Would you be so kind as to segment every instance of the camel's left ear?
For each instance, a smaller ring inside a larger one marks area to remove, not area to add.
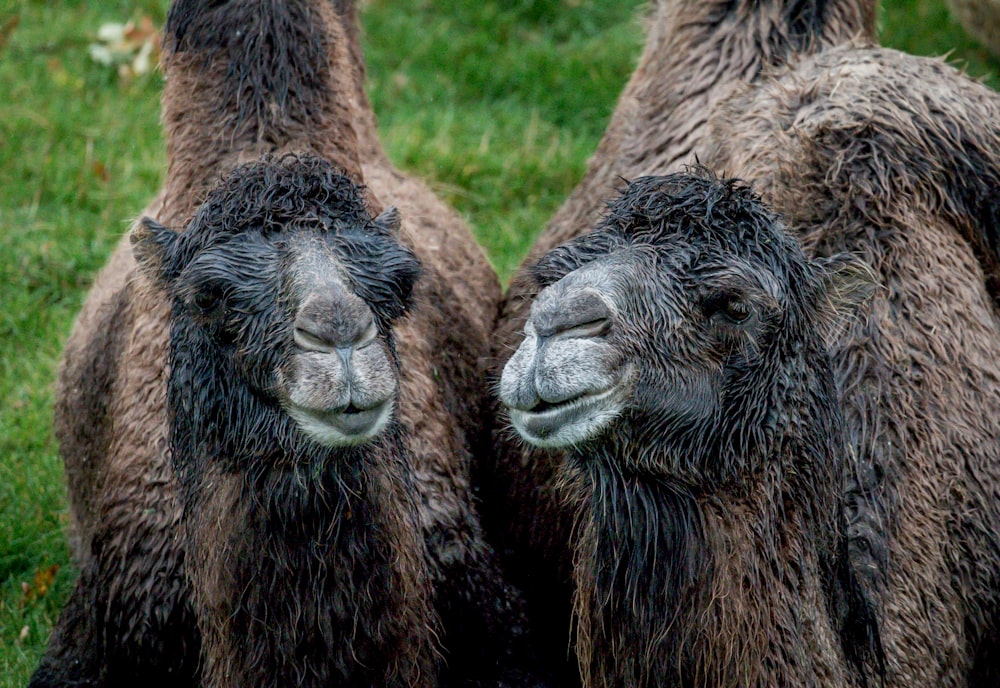
[[[391,206],[374,218],[374,223],[379,227],[393,236],[397,236],[401,227],[401,217],[400,213],[396,207]]]
[[[130,238],[133,254],[140,269],[146,277],[156,284],[162,286],[167,286],[172,280],[174,276],[170,264],[170,258],[173,254],[179,234],[149,217],[143,217],[134,226],[130,233]]]
[[[828,345],[832,345],[837,338],[852,321],[864,316],[867,307],[878,286],[877,278],[873,270],[865,263],[856,257],[848,254],[840,254],[827,258],[820,258],[813,261],[823,272],[823,290],[817,305],[817,314],[824,339]]]

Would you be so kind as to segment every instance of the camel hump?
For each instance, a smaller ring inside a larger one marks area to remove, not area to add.
[[[165,28],[165,46],[169,55],[181,53],[201,53],[205,67],[226,65],[225,102],[239,95],[250,95],[248,107],[262,108],[266,105],[283,109],[294,99],[310,93],[321,93],[327,88],[329,64],[327,48],[330,27],[325,26],[323,4],[298,0],[267,0],[253,3],[236,1],[200,3],[195,0],[181,0],[171,5]]]
[[[995,190],[1000,187],[1000,96],[986,86],[958,72],[941,59],[911,56],[891,49],[844,45],[803,61],[793,70],[759,88],[750,89],[720,106],[714,125],[713,148],[705,157],[713,164],[727,165],[737,161],[716,154],[720,151],[736,152],[753,140],[760,150],[759,135],[765,132],[779,140],[811,142],[794,150],[774,144],[769,159],[792,161],[800,169],[806,159],[823,175],[812,186],[833,205],[862,208],[869,219],[888,225],[893,217],[905,227],[910,221],[897,218],[924,208],[926,222],[948,222],[968,241],[986,276],[988,291],[1000,303],[1000,199]],[[780,185],[769,184],[782,199],[770,199],[788,217],[801,214],[808,226],[808,211],[799,214],[803,184],[783,179]],[[763,155],[752,161],[740,152],[742,162],[733,167],[764,180]],[[735,146],[730,121],[766,123],[746,127]],[[811,95],[807,107],[790,95],[808,88]]]

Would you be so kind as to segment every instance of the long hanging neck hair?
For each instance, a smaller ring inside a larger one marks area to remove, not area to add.
[[[762,685],[774,680],[804,680],[813,675],[816,649],[804,645],[800,634],[810,612],[830,619],[837,657],[846,658],[857,675],[875,682],[885,669],[874,607],[859,584],[847,558],[844,514],[841,495],[846,446],[831,381],[803,372],[800,379],[782,377],[773,393],[784,407],[779,425],[775,419],[754,444],[758,455],[750,463],[724,454],[745,451],[744,442],[714,443],[706,437],[691,437],[689,448],[670,447],[659,463],[677,463],[676,455],[713,465],[740,465],[742,473],[705,486],[648,474],[634,467],[657,463],[647,437],[642,443],[646,455],[638,463],[628,438],[594,441],[573,451],[563,472],[563,490],[580,505],[575,560],[577,639],[581,670],[588,688],[618,685]],[[788,656],[774,661],[773,643],[789,643]],[[805,389],[799,403],[788,404],[789,389]],[[711,447],[719,456],[699,456],[699,447]],[[803,600],[805,590],[816,590],[817,600]],[[774,409],[775,398],[759,402]],[[816,438],[833,438],[827,445]]]
[[[209,580],[202,606],[223,608],[221,627],[208,629],[213,644],[232,645],[230,652],[212,653],[230,664],[204,666],[206,676],[225,676],[246,684],[265,677],[276,685],[320,686],[420,685],[435,673],[434,629],[436,624],[422,562],[424,555],[407,451],[395,419],[378,439],[357,447],[327,448],[307,438],[274,400],[266,398],[247,383],[245,370],[235,370],[233,356],[223,355],[217,336],[197,326],[182,307],[175,305],[171,330],[168,396],[171,413],[171,457],[182,487],[186,527],[193,546],[187,563],[192,575]],[[265,340],[261,350],[277,352],[281,345]],[[260,390],[265,380],[254,380],[253,386]]]

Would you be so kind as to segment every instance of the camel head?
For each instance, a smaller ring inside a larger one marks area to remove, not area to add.
[[[776,425],[788,423],[833,386],[823,338],[872,291],[868,270],[850,257],[810,262],[779,221],[743,183],[718,180],[704,168],[688,173],[638,179],[613,203],[597,230],[546,254],[533,269],[540,288],[524,328],[525,338],[504,369],[499,391],[514,428],[528,443],[545,448],[578,448],[577,455],[587,455],[587,447],[609,449],[621,467],[642,474],[677,476],[694,484],[729,478],[773,443]]]
[[[398,242],[399,214],[392,208],[373,219],[366,209],[362,189],[319,157],[287,157],[242,165],[215,187],[183,232],[175,232],[145,217],[132,233],[133,249],[140,267],[171,299],[171,372],[185,388],[204,389],[203,396],[241,397],[287,414],[307,437],[326,447],[357,445],[378,436],[392,415],[399,382],[390,327],[407,309],[420,265],[414,255]],[[234,419],[246,410],[223,411]],[[188,391],[186,396],[198,404],[199,396]]]

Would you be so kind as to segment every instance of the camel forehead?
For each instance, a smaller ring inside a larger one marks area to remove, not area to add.
[[[696,296],[691,289],[702,284],[710,288],[747,288],[761,292],[775,302],[783,303],[788,291],[772,265],[716,247],[713,251],[684,241],[660,241],[655,244],[625,245],[591,261],[576,269],[542,291],[537,297],[532,309],[547,307],[549,302],[590,288],[603,293],[628,292],[638,295],[664,286],[675,285],[679,291],[688,296]]]
[[[342,282],[347,281],[348,275],[342,263],[342,258],[328,237],[311,233],[292,235],[289,247],[294,261],[294,273],[296,279],[313,282],[331,280]]]

